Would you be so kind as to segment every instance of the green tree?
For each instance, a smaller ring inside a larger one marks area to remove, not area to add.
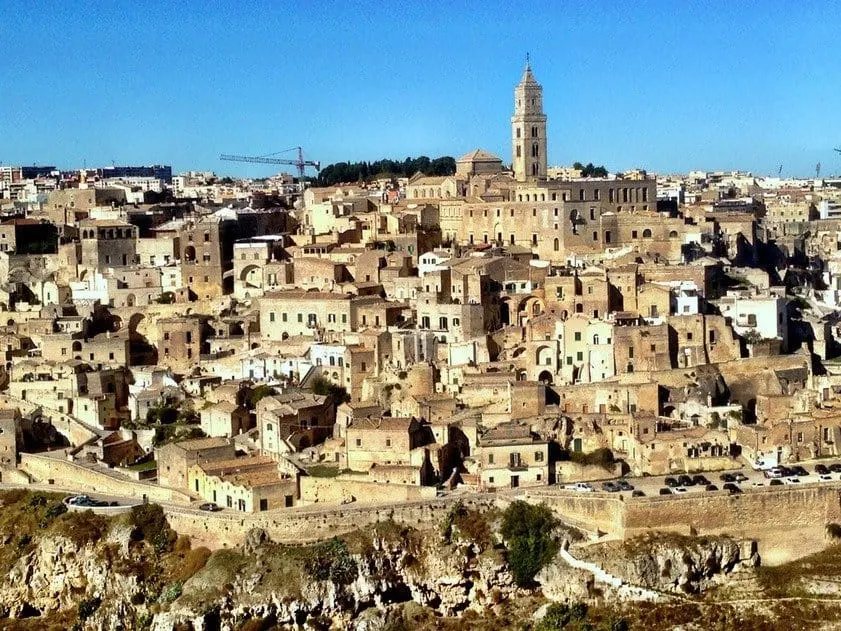
[[[508,545],[508,563],[517,584],[521,586],[531,586],[537,573],[554,558],[560,545],[551,535],[559,523],[549,508],[543,504],[535,506],[519,500],[510,504],[503,515],[501,533]]]
[[[325,396],[331,396],[335,405],[337,406],[343,403],[350,401],[350,397],[345,388],[331,382],[323,377],[319,376],[313,380],[311,388],[314,394]]]

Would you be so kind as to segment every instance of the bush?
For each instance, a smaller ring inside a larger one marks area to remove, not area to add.
[[[78,616],[80,621],[84,622],[96,612],[100,606],[102,601],[98,596],[93,598],[84,600],[78,605]]]
[[[572,623],[581,623],[586,620],[587,612],[587,606],[579,601],[570,605],[563,603],[553,603],[547,609],[546,615],[539,621],[535,628],[535,631],[561,631],[565,629]],[[578,625],[579,629],[583,625]]]
[[[466,509],[460,500],[452,506],[444,520],[442,527],[442,536],[447,543],[451,543],[454,537],[476,543],[483,549],[490,547],[493,541],[490,525],[485,515],[477,511]]]
[[[176,582],[167,587],[161,594],[159,598],[159,601],[166,604],[171,603],[179,597],[182,593],[182,586],[181,582],[176,581]]]
[[[314,580],[324,581],[329,580],[338,585],[346,585],[356,580],[358,569],[355,561],[348,550],[345,542],[337,538],[313,546],[306,564],[306,570]]]
[[[153,545],[156,551],[160,553],[171,551],[177,539],[177,535],[170,527],[161,507],[156,504],[143,504],[132,507],[131,514],[131,522],[134,527],[132,535],[135,540],[144,540]]]
[[[211,555],[211,551],[205,547],[201,547],[188,551],[185,555],[181,564],[175,573],[175,579],[183,583],[185,582],[199,571],[204,568]]]
[[[583,466],[600,466],[607,470],[612,470],[616,462],[611,450],[606,448],[600,448],[588,453],[572,451],[568,453],[570,461],[574,462]]]
[[[48,508],[40,522],[39,525],[42,529],[47,527],[58,517],[68,512],[67,506],[62,502],[55,502]]]
[[[522,501],[514,501],[503,514],[501,533],[508,544],[508,562],[516,583],[520,586],[529,586],[533,585],[535,575],[555,557],[559,547],[558,542],[552,537],[552,533],[559,524],[550,509],[543,504],[535,506]]]
[[[248,401],[251,408],[255,408],[261,399],[275,394],[276,393],[275,389],[267,385],[263,384],[253,389],[249,395]]]

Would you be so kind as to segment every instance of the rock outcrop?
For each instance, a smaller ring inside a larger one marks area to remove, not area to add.
[[[755,543],[751,541],[740,541],[727,537],[689,537],[674,535],[653,534],[625,541],[612,541],[599,544],[577,546],[571,551],[577,558],[594,563],[610,574],[620,578],[628,584],[659,591],[677,593],[699,593],[724,580],[728,574],[757,566],[760,562]]]

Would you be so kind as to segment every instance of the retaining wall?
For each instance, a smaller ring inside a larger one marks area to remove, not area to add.
[[[141,499],[145,496],[152,502],[165,502],[189,504],[191,498],[187,494],[171,488],[120,478],[116,474],[87,467],[59,458],[34,454],[21,454],[19,468],[37,480],[68,490],[84,493],[95,493]]]

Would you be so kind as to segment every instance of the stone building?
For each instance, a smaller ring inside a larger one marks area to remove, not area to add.
[[[157,321],[157,332],[158,364],[170,368],[175,372],[183,373],[190,372],[199,362],[202,351],[204,322],[199,316],[185,316],[181,317],[162,318]]]
[[[242,512],[258,512],[294,506],[299,496],[297,478],[280,471],[276,462],[266,456],[248,456],[220,461],[208,461],[192,465],[188,470],[188,478],[189,490],[206,501],[215,503],[222,507]]]
[[[514,423],[500,425],[487,431],[480,435],[476,458],[479,464],[481,485],[483,489],[506,488],[513,488],[545,485],[549,484],[549,443],[533,435],[528,426]]]
[[[235,448],[231,440],[224,438],[202,438],[192,440],[168,443],[155,449],[155,459],[157,463],[159,485],[182,490],[189,490],[188,479],[188,471],[193,465],[216,461],[226,461],[235,458]]]

